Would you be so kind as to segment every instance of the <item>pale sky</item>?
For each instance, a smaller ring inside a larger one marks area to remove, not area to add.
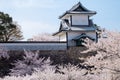
[[[36,35],[42,33],[53,33],[57,31],[59,28],[59,26],[60,20],[57,18],[62,14],[67,10],[69,10],[72,6],[76,4],[80,1],[87,9],[92,10],[97,12],[97,14],[93,17],[92,18],[95,24],[99,25],[100,26],[109,30],[115,30],[120,31],[120,0],[0,0],[0,11],[5,12],[3,13],[8,13],[13,19],[15,21],[21,26],[22,30],[25,40],[32,37],[34,35]]]

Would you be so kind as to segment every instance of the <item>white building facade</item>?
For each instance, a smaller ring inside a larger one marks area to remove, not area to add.
[[[84,38],[89,38],[95,41],[99,40],[98,39],[97,29],[92,20],[93,19],[90,19],[92,16],[96,14],[96,12],[94,11],[89,10],[86,8],[79,2],[78,4],[74,5],[71,9],[67,11],[58,18],[61,20],[59,31],[52,35],[57,36],[59,36],[59,40],[61,41],[65,41],[67,42],[67,46],[69,47],[74,46],[81,46],[82,44],[83,37]]]

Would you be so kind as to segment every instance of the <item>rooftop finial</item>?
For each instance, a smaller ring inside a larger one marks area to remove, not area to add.
[[[81,5],[81,2],[79,0],[78,4]]]

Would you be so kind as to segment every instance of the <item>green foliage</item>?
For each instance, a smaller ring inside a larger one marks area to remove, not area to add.
[[[23,39],[23,37],[22,33],[20,29],[20,27],[17,23],[13,22],[12,17],[9,16],[9,14],[5,14],[2,12],[0,12],[0,41],[12,41],[19,40]]]

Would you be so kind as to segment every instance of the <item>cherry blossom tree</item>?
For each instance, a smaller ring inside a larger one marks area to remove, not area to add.
[[[92,54],[96,54],[94,56],[90,56],[85,59],[86,61],[86,62],[82,64],[94,65],[96,69],[97,70],[93,70],[93,72],[95,75],[99,75],[100,76],[101,74],[101,80],[120,80],[120,63],[119,65],[120,61],[120,33],[118,32],[107,31],[102,34],[103,35],[99,40],[97,43],[92,42],[92,43],[88,40],[84,40],[88,43],[84,45],[89,49],[85,51],[83,51],[83,53],[94,52],[96,52]],[[107,37],[104,37],[105,36]],[[105,75],[102,75],[103,74]]]
[[[47,68],[49,67],[50,69],[51,65],[50,67],[51,62],[49,57],[46,61],[44,58],[40,58],[38,52],[34,53],[30,51],[24,51],[25,53],[24,57],[23,55],[23,60],[21,60],[15,61],[17,62],[12,65],[16,66],[12,69],[11,70],[10,76],[11,75],[16,76],[20,76],[28,74],[30,75],[34,72],[36,68],[38,68],[42,71]]]
[[[0,80],[97,80],[95,79],[99,80],[101,79],[95,78],[93,77],[95,76],[87,75],[88,76],[84,75],[86,72],[86,70],[85,69],[81,69],[76,66],[74,66],[70,64],[63,66],[59,66],[59,71],[62,73],[56,72],[56,69],[52,67],[53,68],[47,68],[44,70],[42,72],[40,68],[33,72],[32,75],[18,76],[6,76],[5,78],[1,78]]]
[[[52,34],[47,33],[44,33],[36,35],[29,39],[27,40],[30,41],[59,41],[59,38],[54,36],[52,36]]]

